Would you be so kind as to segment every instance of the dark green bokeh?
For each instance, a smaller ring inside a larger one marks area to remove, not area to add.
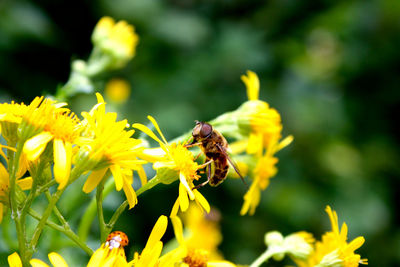
[[[338,213],[340,223],[346,221],[349,227],[349,240],[363,234],[367,241],[358,252],[369,260],[371,266],[392,266],[400,264],[400,232],[396,205],[399,191],[399,160],[396,112],[399,103],[400,21],[400,4],[399,0],[361,1],[193,1],[130,0],[98,1],[21,1],[3,0],[0,4],[0,98],[2,102],[13,100],[29,102],[37,95],[52,93],[68,79],[71,59],[87,57],[91,50],[90,34],[98,19],[106,15],[134,24],[140,37],[136,56],[126,69],[100,78],[104,81],[115,76],[130,80],[133,95],[119,115],[131,122],[147,122],[146,117],[149,113],[156,118],[168,139],[190,130],[195,120],[209,120],[225,112],[236,108],[247,98],[240,77],[248,69],[255,71],[261,79],[261,98],[279,111],[283,119],[284,135],[293,134],[296,141],[279,153],[279,172],[263,195],[261,203],[254,216],[238,216],[245,188],[239,180],[229,180],[217,188],[204,187],[201,192],[223,213],[222,227],[224,238],[221,248],[226,258],[237,263],[248,264],[264,250],[263,236],[266,231],[279,230],[285,235],[302,229],[314,233],[317,238],[330,227],[324,208],[329,203]],[[139,198],[139,205],[127,213],[119,223],[119,227],[128,233],[133,241],[131,248],[139,249],[143,246],[152,226],[160,214],[168,214],[178,192],[177,185],[158,187]],[[95,102],[95,96],[79,96],[72,100],[72,107],[78,112],[89,109]],[[106,208],[110,213],[122,200],[121,193],[110,196]],[[0,245],[0,264],[4,264],[8,251]],[[61,207],[71,216],[78,211],[61,202]],[[76,207],[86,197],[75,196]],[[169,229],[166,240],[173,235]],[[99,92],[103,83],[99,81]],[[96,247],[95,239],[91,247]]]

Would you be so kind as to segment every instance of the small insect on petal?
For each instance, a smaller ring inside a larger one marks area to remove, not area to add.
[[[119,231],[115,231],[111,233],[110,233],[107,238],[105,245],[109,247],[110,251],[111,250],[115,248],[124,247],[128,245],[129,241],[128,237],[127,236],[124,232]]]

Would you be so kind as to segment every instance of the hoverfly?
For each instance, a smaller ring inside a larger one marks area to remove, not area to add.
[[[207,169],[207,180],[201,184],[197,185],[194,189],[197,189],[209,183],[211,186],[215,187],[222,183],[226,179],[229,167],[228,162],[246,185],[244,179],[233,162],[230,158],[227,152],[228,147],[228,143],[222,134],[213,128],[209,123],[196,121],[196,124],[192,132],[192,142],[186,145],[186,147],[199,146],[205,155],[206,159]],[[211,176],[211,163],[215,164],[214,165],[214,172]]]

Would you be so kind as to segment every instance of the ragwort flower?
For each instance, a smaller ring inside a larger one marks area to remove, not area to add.
[[[189,206],[189,200],[195,200],[197,204],[208,212],[211,210],[208,202],[204,197],[197,189],[192,189],[195,187],[193,181],[199,179],[200,177],[197,172],[200,169],[204,167],[204,165],[198,165],[194,160],[194,156],[183,144],[177,143],[168,144],[157,123],[153,117],[148,116],[148,118],[152,123],[161,137],[161,139],[154,134],[149,128],[144,125],[136,123],[131,126],[140,130],[145,133],[159,143],[160,148],[152,149],[144,149],[142,157],[153,163],[153,168],[157,170],[164,168],[167,168],[176,171],[179,177],[180,182],[179,187],[179,196],[172,210],[171,215],[176,215],[180,206],[180,208],[183,212],[187,210]]]
[[[137,158],[143,149],[140,140],[132,138],[134,130],[125,131],[127,120],[117,121],[117,114],[112,112],[106,112],[104,98],[98,93],[96,93],[98,103],[89,113],[85,112],[81,114],[85,119],[83,122],[86,127],[84,134],[85,138],[80,144],[81,147],[76,160],[76,164],[82,166],[88,170],[93,170],[83,187],[83,191],[87,193],[91,192],[100,182],[104,177],[108,170],[112,173],[117,191],[123,189],[131,209],[137,202],[136,194],[132,187],[133,177],[133,170],[137,171],[141,180],[142,185],[146,183],[147,179],[142,166],[146,161]]]
[[[328,213],[332,227],[332,231],[325,233],[322,237],[322,241],[316,242],[314,251],[307,260],[297,263],[301,267],[315,266],[322,267],[355,267],[360,265],[358,264],[368,264],[367,259],[361,259],[360,254],[355,254],[355,250],[361,247],[365,241],[364,237],[360,236],[356,238],[349,243],[347,243],[347,237],[348,229],[346,223],[343,223],[341,229],[339,229],[337,213],[332,210],[330,206],[326,206],[326,212]]]
[[[247,132],[249,137],[233,145],[236,149],[235,153],[240,153],[246,150],[247,154],[254,155],[255,167],[252,173],[253,181],[248,191],[244,197],[244,203],[241,210],[241,215],[248,213],[253,214],[260,201],[261,195],[261,191],[265,190],[269,184],[269,179],[273,177],[277,172],[276,164],[279,160],[273,155],[277,152],[288,145],[293,141],[293,137],[289,136],[281,140],[281,135],[282,127],[280,115],[275,109],[269,107],[268,103],[258,99],[259,91],[259,80],[257,76],[254,72],[248,71],[246,76],[244,75],[241,77],[247,88],[248,100],[238,110],[239,129],[244,132]]]
[[[139,39],[137,34],[134,31],[134,27],[125,21],[120,21],[116,23],[113,18],[109,17],[102,17],[95,27],[92,37],[92,40],[96,48],[97,47],[104,52],[102,53],[108,54],[115,58],[116,62],[116,65],[120,65],[124,64],[129,60],[135,55],[135,50]]]
[[[0,104],[0,125],[1,125],[0,129],[3,136],[8,143],[16,143],[18,139],[17,131],[18,127],[21,122],[23,117],[27,112],[28,106],[23,103],[19,104],[13,101],[10,103],[4,103]]]
[[[63,188],[68,184],[71,168],[73,155],[72,150],[73,145],[76,144],[79,138],[82,127],[79,120],[74,113],[68,111],[60,112],[53,111],[55,112],[47,114],[47,119],[42,132],[41,132],[27,140],[24,145],[24,152],[27,156],[28,160],[34,161],[40,157],[49,142],[53,141],[54,169],[54,178],[59,184],[58,190]]]
[[[210,252],[205,249],[192,246],[190,246],[185,238],[184,238],[182,222],[178,216],[172,216],[171,219],[173,226],[176,238],[179,244],[179,246],[175,249],[162,256],[160,259],[160,266],[169,266],[192,267],[235,267],[236,265],[228,261],[222,260],[214,260],[210,259]]]

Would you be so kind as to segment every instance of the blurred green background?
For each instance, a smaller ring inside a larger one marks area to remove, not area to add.
[[[226,258],[236,263],[249,264],[264,250],[263,236],[266,231],[278,230],[285,234],[301,230],[312,232],[318,238],[331,227],[324,209],[328,203],[338,212],[340,224],[344,221],[349,225],[349,240],[363,234],[367,242],[358,251],[363,258],[368,258],[371,266],[400,266],[400,231],[397,210],[400,190],[399,145],[398,114],[400,75],[400,0],[348,1],[278,0],[269,1],[219,0],[212,1],[178,0],[171,1],[147,0],[52,1],[48,0],[28,1],[0,0],[0,101],[4,102],[12,100],[29,103],[36,95],[51,94],[68,79],[72,59],[87,58],[91,50],[90,35],[97,21],[104,15],[126,20],[135,26],[140,38],[136,56],[126,68],[98,79],[98,90],[103,91],[104,82],[113,77],[127,78],[132,88],[131,98],[119,112],[120,117],[135,122],[147,123],[146,115],[151,114],[156,118],[168,139],[175,137],[192,128],[195,120],[210,120],[223,113],[237,108],[246,98],[245,88],[239,77],[249,69],[259,74],[261,85],[260,97],[281,113],[285,135],[292,134],[296,141],[279,153],[279,172],[263,195],[255,215],[241,217],[239,213],[245,188],[239,180],[229,180],[217,188],[205,187],[201,189],[212,205],[219,209],[223,215],[221,223],[224,240],[220,247]],[[129,249],[139,250],[143,247],[151,229],[159,215],[168,213],[179,191],[175,185],[162,185],[140,196],[138,206],[126,213],[119,223],[118,228],[127,232],[132,242]],[[60,207],[75,224],[83,212],[80,202],[91,197],[68,190],[68,201],[61,202]],[[41,243],[44,248],[36,255],[45,259],[46,252],[63,248],[57,234],[47,230]],[[70,101],[75,112],[91,109],[96,97],[80,95]],[[64,249],[60,252],[70,264],[86,258],[78,249]],[[119,205],[124,195],[115,193],[107,198],[106,213]],[[3,240],[0,244],[0,266],[5,265],[8,253]],[[90,247],[99,246],[94,223]],[[12,225],[2,225],[2,232],[11,231]],[[283,266],[291,261],[281,263],[273,262],[268,266]],[[165,241],[174,235],[169,227]]]

